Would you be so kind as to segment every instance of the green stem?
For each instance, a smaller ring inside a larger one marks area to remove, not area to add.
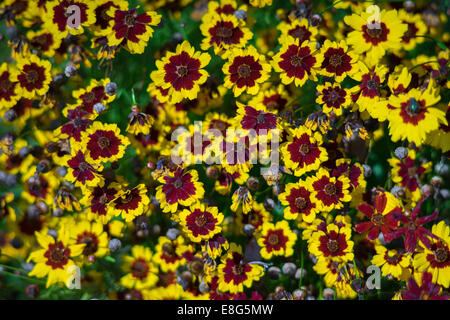
[[[303,243],[301,239],[300,242],[300,255],[301,253],[300,260],[300,271],[299,288],[303,287],[302,286],[303,272],[304,264],[304,260]]]
[[[9,266],[10,265],[0,264],[0,268],[1,267],[9,269],[16,271],[17,271],[24,273],[28,273],[23,269],[20,268]]]
[[[4,274],[19,278],[24,280],[37,283],[43,285],[45,285],[45,282],[39,280],[24,276],[20,275],[10,272],[3,270],[1,270],[0,273],[4,273]]]
[[[416,68],[430,63],[440,63],[437,61],[429,61],[422,63],[414,66],[407,71],[410,72]]]

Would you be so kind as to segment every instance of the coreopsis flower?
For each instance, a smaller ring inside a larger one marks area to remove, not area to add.
[[[242,103],[237,102],[238,108],[236,112],[237,114],[234,121],[237,128],[241,128],[245,131],[249,130],[256,134],[260,138],[260,142],[270,140],[272,137],[272,130],[281,130],[276,114],[267,111],[263,105],[257,105],[253,106],[241,104]]]
[[[231,49],[229,54],[227,57],[228,61],[223,66],[222,70],[225,75],[224,84],[225,87],[232,90],[235,97],[239,96],[244,92],[252,95],[256,95],[260,88],[260,84],[266,81],[270,77],[271,66],[266,61],[265,56],[259,53],[255,47],[251,46],[244,48],[235,48]]]
[[[132,110],[128,116],[128,126],[126,130],[128,133],[135,135],[141,134],[146,135],[150,134],[151,127],[155,121],[153,117],[143,112],[141,112],[139,107],[135,105],[131,108]]]
[[[76,244],[84,244],[85,246],[82,252],[83,262],[90,262],[92,257],[99,258],[103,257],[109,253],[108,242],[109,241],[107,232],[105,231],[102,223],[95,221],[88,221],[83,219],[79,222],[74,218],[69,218],[65,223],[66,228],[70,230],[70,242]]]
[[[184,231],[192,242],[199,242],[203,240],[207,240],[213,237],[217,234],[221,232],[222,229],[221,224],[224,218],[222,213],[218,211],[218,207],[208,207],[200,203],[192,204],[189,209],[185,209],[178,214],[181,226],[182,226]]]
[[[211,259],[216,259],[216,258],[221,256],[223,252],[229,249],[229,244],[226,238],[220,234],[216,234],[213,238],[207,240],[203,240],[201,243],[203,251],[206,252]]]
[[[272,0],[250,0],[250,5],[251,5],[255,7],[261,7],[259,8],[272,5]]]
[[[264,105],[268,111],[278,114],[288,105],[289,95],[284,85],[280,84],[279,86],[274,89],[269,86],[268,88],[264,88],[255,96],[247,103],[250,105]]]
[[[283,44],[289,41],[289,39],[295,40],[295,43],[300,44],[304,42],[308,43],[311,42],[315,42],[318,34],[318,30],[317,27],[311,26],[308,19],[304,18],[298,18],[294,19],[290,19],[290,22],[283,21],[276,27],[281,33],[279,40],[280,43]]]
[[[230,208],[233,212],[239,211],[237,209],[241,209],[244,214],[248,214],[251,210],[253,206],[253,198],[250,192],[246,187],[241,186],[233,193],[232,198],[232,204]]]
[[[150,202],[150,200],[147,194],[147,188],[144,184],[140,184],[133,188],[129,188],[121,190],[115,195],[115,199],[108,203],[108,210],[110,210],[117,216],[121,215],[123,219],[128,222],[132,221],[136,217],[142,214],[144,214],[146,209]]]
[[[324,275],[324,280],[325,284],[329,287],[333,286],[342,276],[341,271],[344,267],[345,263],[341,263],[337,261],[334,261],[330,259],[319,259],[312,269],[320,275]]]
[[[331,131],[330,121],[328,115],[321,111],[317,111],[309,115],[305,122],[305,126],[309,129],[313,131],[319,130],[322,134],[326,134],[330,129]]]
[[[334,209],[339,209],[344,206],[343,202],[349,202],[351,199],[351,195],[349,194],[350,182],[348,178],[344,176],[335,177],[331,177],[329,172],[325,168],[320,168],[315,176],[307,178],[307,180],[311,185],[315,192],[315,196],[316,200],[320,203],[321,208],[326,211],[330,211]]]
[[[367,53],[367,60],[374,64],[381,60],[387,50],[396,50],[401,48],[403,35],[407,31],[408,27],[399,18],[396,10],[381,10],[379,17],[379,21],[376,21],[369,12],[361,12],[361,14],[354,14],[344,17],[344,22],[355,30],[348,34],[347,43],[352,46],[357,54]]]
[[[236,10],[240,10],[247,11],[247,5],[240,5],[239,7],[237,1],[233,0],[218,0],[216,1],[209,1],[207,7],[207,11],[202,17],[202,21],[208,20],[212,19],[213,16],[223,14],[229,16],[234,16],[234,14]]]
[[[134,245],[131,250],[131,255],[127,255],[123,257],[123,263],[122,268],[127,274],[120,279],[120,283],[123,287],[141,289],[152,287],[158,280],[158,275],[157,277],[158,270],[153,261],[152,257],[152,253],[149,248],[141,245]]]
[[[328,83],[329,84],[321,85],[317,86],[318,96],[316,100],[317,103],[323,105],[323,112],[329,115],[332,111],[336,116],[342,115],[343,108],[347,107],[352,103],[352,99],[349,90],[341,87],[339,83],[332,84]]]
[[[298,40],[288,38],[283,44],[279,52],[273,56],[271,63],[274,69],[274,71],[280,73],[280,78],[283,84],[287,85],[293,82],[297,87],[302,87],[308,79],[317,80],[316,74],[322,63],[322,58],[315,42],[298,42]]]
[[[234,243],[231,243],[229,251],[221,259],[222,263],[218,266],[219,286],[219,290],[223,292],[229,292],[235,294],[244,291],[244,287],[250,287],[254,281],[260,280],[264,273],[263,266],[256,264],[244,263],[243,261],[242,248]]]
[[[287,221],[280,221],[275,224],[267,222],[262,225],[262,229],[260,234],[257,239],[258,244],[261,248],[260,252],[262,257],[265,259],[270,259],[274,256],[279,256],[288,257],[292,255],[294,251],[293,248],[297,239],[297,235],[293,232],[291,230]]]
[[[134,54],[142,54],[146,48],[148,40],[153,36],[153,28],[150,26],[155,26],[159,24],[162,16],[153,11],[149,11],[141,14],[137,14],[137,7],[129,10],[120,10],[113,6],[108,9],[107,14],[113,18],[110,24],[110,31],[107,35],[108,43],[109,46],[118,46],[122,45],[129,51]]]
[[[427,27],[423,21],[421,14],[415,14],[407,12],[402,9],[398,11],[398,17],[402,22],[402,23],[407,25],[407,29],[402,38],[402,42],[401,47],[403,50],[408,51],[413,49],[419,44],[424,42],[426,40],[422,37],[416,37],[416,35],[424,35],[427,31]]]
[[[80,107],[84,111],[90,113],[86,117],[90,119],[96,118],[98,114],[94,109],[94,107],[97,103],[101,103],[106,105],[114,100],[116,95],[114,94],[108,95],[105,90],[105,86],[110,83],[110,79],[104,78],[105,79],[98,80],[92,79],[88,87],[73,91],[72,95],[77,100],[77,104],[75,104],[75,107]],[[70,106],[63,111],[67,118],[68,110],[74,109]]]
[[[1,106],[0,110],[4,108],[7,109],[13,107],[17,102],[20,98],[17,88],[17,83],[12,80],[12,74],[11,70],[5,62],[0,65],[0,102]]]
[[[91,125],[93,121],[88,118],[90,114],[84,110],[80,107],[75,107],[77,108],[71,110],[67,110],[67,117],[70,121],[66,123],[57,129],[54,136],[59,136],[63,139],[72,138],[77,142],[81,142],[81,133],[87,129],[87,127]]]
[[[309,243],[309,250],[319,261],[325,259],[340,262],[352,261],[354,257],[353,248],[354,243],[351,240],[351,228],[345,226],[339,227],[334,224],[328,224],[324,230],[320,229],[313,233]]]
[[[94,12],[95,16],[95,21],[90,28],[96,36],[106,36],[110,32],[109,27],[113,20],[113,16],[108,15],[108,11],[109,13],[112,7],[118,10],[126,11],[128,8],[128,2],[124,0],[114,0],[116,1],[108,0],[98,0],[95,4]]]
[[[304,126],[300,126],[300,127],[288,130],[289,134],[287,137],[287,142],[281,145],[282,158],[286,167],[294,171],[295,176],[300,176],[309,171],[317,170],[322,162],[328,160],[328,156],[325,148],[321,147],[323,140],[321,134],[317,132],[313,132]]]
[[[95,22],[94,7],[95,7],[94,2],[86,0],[51,0],[46,2],[45,7],[45,15],[43,20],[45,29],[62,38],[65,38],[68,34],[75,35],[83,34],[85,27],[88,27]],[[75,25],[77,19],[72,16],[78,11],[69,10],[69,6],[77,6],[79,9],[79,25]]]
[[[174,213],[178,210],[178,205],[189,206],[203,197],[204,193],[203,183],[198,181],[198,174],[196,170],[191,170],[187,171],[179,167],[173,172],[159,178],[158,181],[164,184],[156,187],[156,198],[159,202],[162,210],[167,213],[169,212]]]
[[[450,285],[450,227],[446,225],[444,221],[442,221],[432,226],[432,234],[438,239],[431,239],[430,247],[425,247],[424,250],[415,254],[413,264],[415,269],[416,269],[420,272],[428,272],[432,274],[432,282],[441,285],[447,289]]]
[[[106,186],[103,182],[91,188],[84,191],[84,197],[80,201],[87,209],[87,216],[88,220],[94,220],[106,224],[113,218],[114,214],[115,213],[108,209],[108,203],[113,200],[116,199],[116,195],[121,187],[118,183],[112,183]]]
[[[294,220],[301,216],[303,221],[312,222],[316,218],[316,214],[320,213],[320,208],[319,203],[314,196],[314,192],[311,185],[308,185],[306,181],[300,180],[299,182],[286,184],[284,192],[279,195],[279,199],[281,204],[285,206],[284,211],[284,218],[287,219]]]
[[[403,226],[385,236],[385,241],[389,242],[401,236],[405,235],[404,241],[405,249],[412,254],[415,250],[417,245],[417,239],[419,239],[424,246],[428,249],[430,249],[431,243],[427,236],[434,238],[436,238],[436,236],[422,226],[438,218],[437,209],[433,214],[419,218],[418,215],[420,211],[423,201],[426,199],[422,197],[407,217],[404,213],[399,214],[395,214],[394,218],[403,223]]]
[[[433,86],[434,81],[430,81],[426,90],[412,89],[408,92],[400,95],[391,95],[389,98],[389,105],[393,107],[389,115],[389,131],[392,141],[407,140],[414,143],[418,146],[422,145],[425,141],[428,134],[438,128],[440,123],[447,124],[444,112],[434,106],[440,99],[439,90]]]
[[[401,291],[401,296],[402,300],[450,300],[450,295],[443,294],[442,289],[439,285],[434,284],[432,281],[433,275],[428,272],[423,272],[421,278],[421,285],[419,288],[419,283],[412,277],[409,278],[407,282],[407,290]]]
[[[185,253],[188,248],[186,244],[183,236],[179,235],[176,239],[172,240],[166,237],[162,236],[158,237],[158,242],[155,248],[155,252],[153,256],[153,260],[159,267],[163,272],[169,272],[174,271],[180,266],[185,264],[186,260],[183,254]]]
[[[209,75],[204,68],[209,64],[211,57],[208,53],[204,53],[197,51],[190,45],[188,41],[185,41],[177,46],[175,52],[169,52],[160,60],[156,61],[157,70],[153,71],[150,76],[155,85],[164,89],[169,89],[168,95],[172,104],[180,102],[184,99],[192,100],[197,98],[201,85],[206,82]]]
[[[20,97],[32,99],[38,96],[44,95],[49,89],[49,85],[52,79],[50,74],[51,66],[50,62],[46,60],[41,60],[37,55],[31,54],[30,55],[18,58],[16,66],[16,70],[12,73],[12,81],[17,83],[16,87],[17,93]]]
[[[375,245],[376,253],[373,257],[371,261],[372,264],[381,267],[382,276],[392,276],[398,279],[404,278],[410,275],[409,269],[408,269],[411,263],[410,258],[407,254],[400,252],[395,249],[388,249],[382,245]]]
[[[130,143],[128,138],[120,134],[120,130],[116,124],[106,124],[96,121],[87,130],[82,132],[81,141],[80,145],[85,154],[86,158],[92,160],[93,162],[104,161],[108,161],[113,162],[123,157],[125,150]]]
[[[385,238],[386,236],[398,227],[398,222],[395,217],[396,214],[402,214],[402,208],[398,200],[390,193],[386,192],[383,192],[376,195],[373,207],[365,203],[359,205],[358,210],[364,214],[370,221],[362,222],[358,224],[354,227],[354,230],[359,233],[363,233],[368,232],[367,237],[370,240],[376,240],[381,232]]]
[[[426,145],[427,144],[428,144],[436,148],[440,149],[444,152],[446,152],[450,150],[450,144],[446,142],[450,141],[450,104],[449,104],[446,111],[446,117],[447,125],[441,123],[438,129],[438,130],[431,132],[427,137]]]
[[[350,76],[358,71],[358,57],[353,51],[349,49],[347,44],[343,39],[339,42],[332,42],[327,39],[320,51],[320,55],[318,58],[321,63],[319,66],[318,73],[328,77],[334,77],[336,82],[340,82],[344,80],[346,76]]]
[[[352,164],[350,159],[343,158],[336,160],[335,169],[334,167],[330,175],[336,177],[342,175],[348,177],[350,181],[350,187],[349,191],[350,191],[352,195],[358,192],[364,192],[366,187],[367,183],[364,176],[364,169],[360,164],[356,162]]]
[[[212,46],[214,49],[215,54],[219,55],[223,58],[226,58],[232,48],[244,47],[253,36],[253,33],[244,25],[246,24],[241,22],[233,15],[229,15],[223,13],[219,14],[214,14],[208,15],[211,19],[204,19],[200,27],[201,32],[204,38],[201,44],[201,49],[206,51]]]
[[[35,276],[39,278],[47,277],[46,285],[47,289],[51,285],[60,282],[66,283],[73,272],[71,269],[77,266],[72,259],[82,254],[85,244],[70,244],[70,234],[65,230],[60,230],[58,233],[58,238],[54,238],[46,233],[46,231],[39,232],[35,232],[36,239],[41,248],[31,253],[27,260],[28,262],[33,261],[35,264],[32,270],[27,274],[30,276]]]
[[[383,119],[385,116],[385,105],[379,105],[382,103],[386,104],[388,102],[381,97],[380,87],[385,80],[388,69],[386,66],[377,64],[374,68],[369,69],[361,60],[359,63],[359,71],[351,76],[355,80],[362,83],[350,90],[353,99],[358,105],[360,112],[367,110],[372,117]]]
[[[65,179],[71,182],[75,183],[76,186],[94,186],[99,185],[103,178],[99,173],[103,170],[103,166],[100,164],[88,161],[81,150],[77,150],[73,155],[69,155],[65,156],[62,160],[66,165],[68,169],[68,173],[65,177]]]
[[[411,193],[411,197],[413,201],[419,200],[420,196],[420,188],[421,180],[425,174],[431,170],[431,162],[427,162],[419,163],[416,159],[416,152],[412,149],[408,149],[408,155],[404,159],[400,160],[395,157],[388,159],[388,161],[392,169],[391,172],[392,180],[396,183],[402,186],[406,191]]]
[[[60,47],[62,39],[60,34],[55,34],[49,31],[44,29],[44,30],[35,31],[31,30],[27,32],[26,36],[29,41],[31,49],[37,50],[43,55],[50,58],[54,56],[56,50]]]

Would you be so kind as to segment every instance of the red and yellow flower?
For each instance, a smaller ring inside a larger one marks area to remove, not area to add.
[[[139,245],[134,245],[131,250],[131,255],[127,255],[123,257],[123,263],[122,267],[126,274],[120,280],[121,285],[127,288],[134,288],[139,289],[149,288],[155,285],[158,280],[158,275],[157,277],[158,270],[153,261],[153,257],[150,248]]]
[[[351,200],[351,196],[349,192],[350,182],[348,178],[344,176],[334,177],[330,177],[330,173],[324,168],[320,168],[314,177],[309,177],[307,180],[311,185],[315,192],[315,196],[316,200],[320,202],[322,209],[329,211],[342,208],[344,206],[343,202],[348,202]]]
[[[209,54],[197,51],[186,41],[176,46],[176,52],[169,52],[160,60],[156,61],[157,70],[153,71],[150,76],[155,85],[165,90],[168,89],[168,95],[172,104],[180,102],[184,99],[192,100],[197,98],[201,85],[206,82],[209,75],[205,68],[209,63],[211,58]]]
[[[59,230],[59,238],[54,238],[46,233],[46,231],[38,232],[34,233],[41,248],[31,253],[28,258],[28,262],[33,261],[35,264],[33,268],[28,274],[30,276],[35,276],[39,278],[47,277],[46,287],[59,282],[66,283],[70,278],[74,270],[73,269],[78,267],[72,259],[82,254],[85,244],[70,244],[70,234],[65,230]]]
[[[150,199],[147,195],[147,188],[144,184],[140,184],[133,188],[129,188],[121,190],[116,194],[115,199],[108,203],[108,209],[117,216],[121,215],[123,219],[128,222],[132,221],[136,217],[142,214],[145,214],[145,211],[150,203]]]
[[[297,239],[297,235],[291,230],[287,221],[283,220],[278,222],[275,224],[267,222],[263,224],[261,232],[257,239],[258,244],[261,249],[260,251],[261,255],[264,259],[270,259],[274,256],[281,256],[288,257],[293,254],[293,247]]]
[[[344,18],[344,22],[355,30],[348,34],[347,40],[348,44],[352,46],[357,54],[367,53],[367,60],[374,64],[381,60],[387,50],[396,50],[400,48],[402,44],[402,38],[408,28],[407,24],[402,23],[402,20],[398,18],[397,10],[381,10],[379,17],[379,21],[376,21],[372,14],[368,12],[361,12],[361,14],[353,14]]]
[[[239,96],[244,92],[252,95],[256,95],[260,88],[260,84],[266,81],[270,77],[271,66],[267,63],[264,55],[258,53],[257,49],[252,46],[244,48],[235,48],[231,49],[229,55],[227,56],[228,60],[223,66],[222,70],[225,75],[224,86],[229,89],[232,89],[235,97]]]
[[[324,230],[320,229],[312,235],[308,249],[319,261],[325,259],[340,262],[352,261],[354,256],[353,249],[354,244],[351,240],[351,228],[345,226],[341,227],[334,224],[328,224]]]
[[[218,266],[219,286],[219,290],[223,292],[229,292],[233,294],[239,293],[244,291],[244,287],[250,287],[254,281],[260,280],[264,273],[263,268],[261,265],[246,263],[243,262],[242,248],[234,243],[231,242],[229,251],[221,259],[222,263]]]
[[[340,82],[344,80],[346,76],[350,76],[357,72],[358,72],[358,56],[353,51],[349,49],[347,44],[343,39],[339,42],[332,42],[327,39],[322,47],[320,51],[320,57],[318,58],[321,63],[318,73],[328,77],[334,77],[336,82]]]
[[[80,145],[85,154],[87,159],[91,160],[92,162],[107,161],[113,162],[123,157],[126,148],[130,143],[128,138],[120,134],[120,130],[116,124],[106,124],[96,121],[86,131],[82,132],[82,136]]]
[[[293,82],[297,87],[302,87],[308,79],[317,80],[316,74],[322,63],[322,57],[319,53],[316,42],[298,42],[298,40],[288,38],[283,44],[279,52],[273,56],[271,63],[274,69],[274,71],[279,73],[283,84],[287,85]]]
[[[10,108],[14,106],[20,98],[17,88],[17,83],[12,80],[12,73],[10,67],[5,63],[0,64],[0,103],[1,105],[0,110]]]
[[[306,181],[301,180],[296,183],[290,183],[286,184],[284,192],[279,195],[279,199],[281,204],[285,206],[284,211],[284,218],[287,219],[293,220],[301,217],[303,221],[310,223],[314,220],[316,216],[320,211],[320,207],[319,203],[316,199],[311,185],[308,185]]]
[[[122,45],[133,54],[142,54],[146,48],[148,40],[153,36],[153,28],[150,26],[155,26],[159,24],[162,16],[153,11],[149,11],[138,15],[137,9],[123,10],[118,9],[114,6],[111,6],[107,12],[107,13],[112,19],[110,23],[110,31],[107,35],[108,42],[108,46],[113,47]]]
[[[282,158],[286,167],[294,171],[295,176],[300,176],[307,172],[318,169],[321,163],[327,160],[328,156],[325,148],[321,147],[323,142],[321,134],[317,132],[313,132],[304,126],[299,127],[294,129],[290,129],[287,138],[288,141],[281,146]]]
[[[19,96],[26,98],[32,99],[38,96],[44,95],[49,89],[49,85],[52,79],[50,74],[51,66],[50,62],[45,60],[41,60],[37,55],[31,54],[27,56],[19,57],[16,66],[16,70],[13,72],[11,80],[17,83],[16,89]]]
[[[347,107],[352,103],[352,99],[349,90],[341,87],[339,83],[333,83],[335,84],[327,83],[329,84],[321,85],[317,86],[318,96],[316,100],[317,103],[323,105],[323,113],[329,114],[332,112],[337,116],[342,115],[343,109]]]
[[[198,181],[198,174],[196,170],[191,170],[187,171],[179,167],[175,172],[161,177],[157,180],[164,185],[156,187],[156,198],[159,202],[163,212],[169,212],[174,213],[178,210],[178,205],[189,206],[203,197],[204,193],[203,183]]]
[[[404,253],[399,252],[395,249],[388,249],[382,245],[376,245],[376,255],[374,255],[371,261],[372,264],[381,267],[382,276],[392,276],[396,278],[405,280],[409,277],[411,273],[409,269],[411,262],[410,256]]]
[[[224,217],[222,213],[218,211],[218,207],[209,207],[200,203],[192,204],[189,209],[185,209],[178,214],[179,219],[184,231],[192,242],[199,242],[203,240],[207,240],[211,238],[216,234],[220,233],[222,229],[221,224]]]

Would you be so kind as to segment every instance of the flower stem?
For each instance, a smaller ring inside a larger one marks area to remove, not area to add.
[[[43,285],[46,283],[40,280],[34,279],[30,277],[20,275],[10,272],[4,270],[0,270],[0,273],[4,273],[4,274],[19,278],[24,280],[37,283]]]

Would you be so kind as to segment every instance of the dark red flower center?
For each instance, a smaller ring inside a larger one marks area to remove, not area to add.
[[[4,80],[0,82],[0,89],[1,89],[5,92],[9,91],[12,88],[13,84],[9,79],[4,79]]]
[[[448,258],[448,254],[446,249],[444,248],[439,248],[434,251],[434,257],[437,262],[440,263],[446,262]]]
[[[328,250],[332,253],[336,253],[339,249],[339,245],[338,241],[334,240],[330,240],[327,244],[327,246]]]
[[[235,275],[239,275],[243,274],[244,270],[244,268],[242,264],[237,264],[233,266],[232,270]]]
[[[25,77],[27,82],[35,84],[39,79],[39,75],[37,71],[33,69],[26,73]]]
[[[384,217],[381,213],[376,213],[371,217],[371,222],[372,220],[373,224],[377,226],[384,225],[385,218]]]
[[[140,258],[136,260],[135,260],[132,265],[131,268],[131,272],[134,277],[139,279],[143,279],[146,278],[149,270],[149,267],[147,263],[144,259]]]
[[[179,77],[184,77],[188,75],[189,71],[187,67],[188,66],[180,65],[178,66],[176,66],[176,72]]]
[[[48,258],[47,259],[46,264],[51,266],[53,270],[54,269],[59,268],[64,268],[64,265],[68,262],[70,255],[70,249],[69,249],[65,247],[64,246],[60,240],[59,242],[50,244],[49,243],[48,250],[44,253],[44,257]]]
[[[297,197],[295,200],[295,206],[300,210],[302,210],[306,208],[308,204],[308,203],[305,198],[301,197]]]
[[[293,55],[292,57],[291,55],[290,61],[292,66],[296,67],[300,66],[302,62],[302,58],[297,55]]]
[[[202,227],[205,226],[208,221],[204,214],[200,215],[195,218],[195,223],[198,227]]]
[[[301,144],[299,148],[299,152],[303,155],[305,155],[309,153],[310,152],[310,148],[308,144]]]
[[[103,136],[98,138],[98,146],[102,149],[108,148],[110,145],[110,140],[106,137]]]
[[[339,67],[342,63],[342,56],[339,54],[335,54],[331,56],[329,60],[330,65],[331,65],[336,68],[337,67]]]
[[[251,74],[251,69],[249,65],[245,64],[241,64],[238,68],[238,73],[241,78],[248,78]]]
[[[130,27],[133,26],[134,26],[136,18],[134,15],[135,14],[127,14],[124,19],[125,24]]]
[[[277,234],[275,233],[273,233],[269,235],[268,240],[269,244],[273,246],[277,245],[279,242],[279,238]]]
[[[334,184],[330,183],[326,184],[324,188],[324,192],[329,196],[331,196],[335,195],[337,190],[336,191],[336,186]]]
[[[85,248],[83,250],[83,254],[87,256],[88,256],[97,252],[98,246],[98,240],[96,235],[92,233],[88,232],[84,232],[84,233],[79,235],[77,240],[77,244],[85,244]]]
[[[183,185],[183,182],[181,178],[177,178],[174,183],[174,187],[178,189],[179,187],[180,189]]]
[[[222,26],[217,29],[216,34],[219,37],[224,38],[228,38],[232,37],[233,33],[233,30],[224,26]]]

